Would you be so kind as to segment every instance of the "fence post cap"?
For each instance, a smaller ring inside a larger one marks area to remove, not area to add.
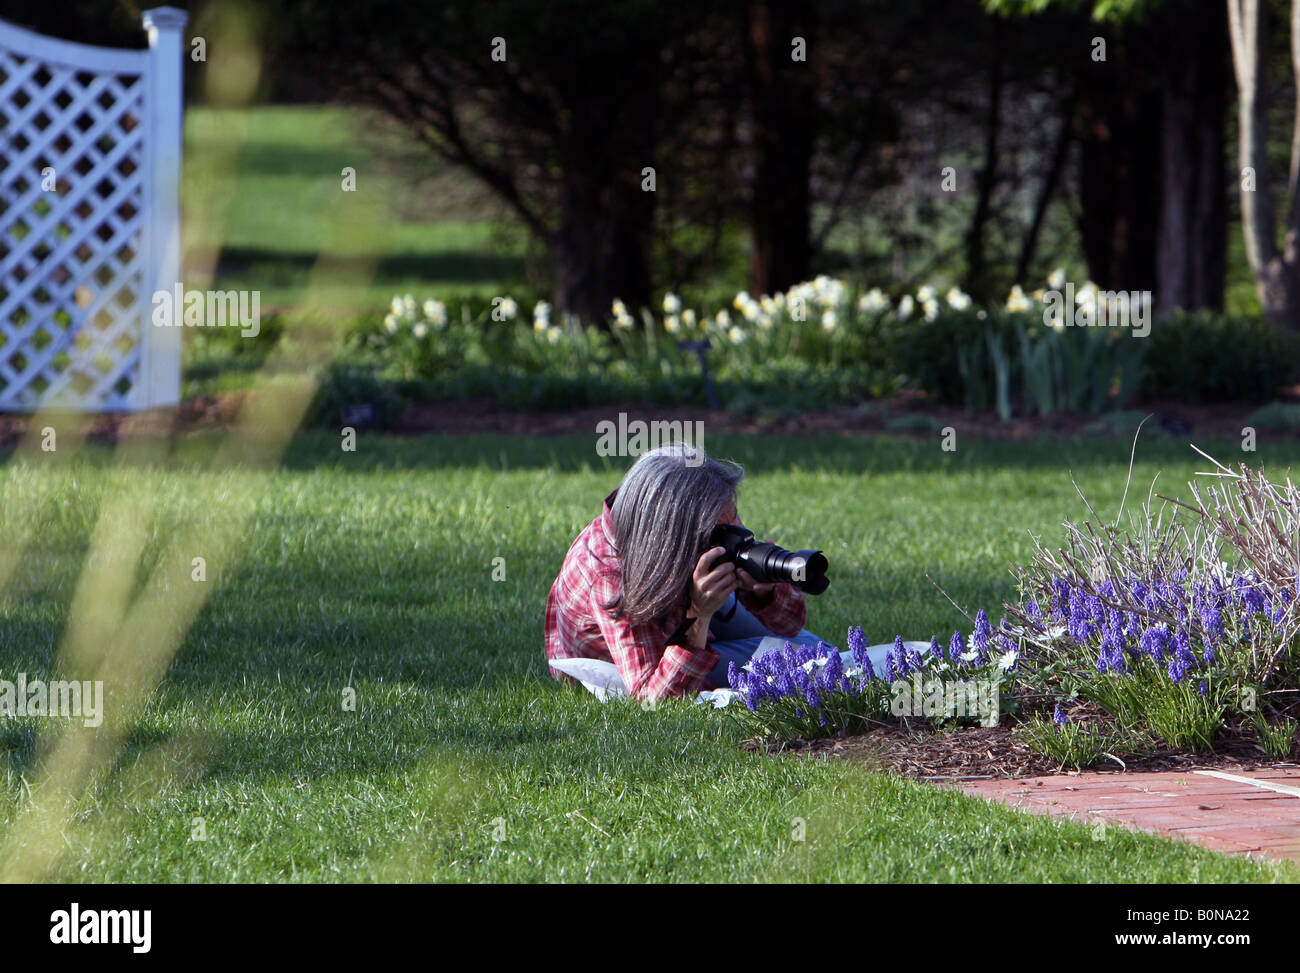
[[[144,11],[142,15],[143,26],[147,29],[179,29],[184,27],[189,20],[189,12],[175,7],[163,6]]]

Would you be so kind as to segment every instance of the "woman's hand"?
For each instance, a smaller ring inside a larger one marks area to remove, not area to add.
[[[752,595],[762,607],[772,600],[775,583],[758,583],[742,568],[737,568],[738,589]]]
[[[737,570],[730,561],[725,561],[712,568],[709,567],[720,555],[725,553],[725,548],[718,546],[705,551],[699,559],[692,576],[691,595],[691,606],[693,614],[699,619],[708,619],[719,610],[739,584]]]

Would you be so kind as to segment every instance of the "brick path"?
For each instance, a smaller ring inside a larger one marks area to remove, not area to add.
[[[1193,771],[1141,773],[1089,773],[1008,780],[965,781],[955,784],[966,792],[1034,812],[1067,817],[1088,825],[1103,819],[1107,825],[1136,828],[1185,839],[1217,851],[1300,861],[1300,768],[1292,767],[1253,771]]]

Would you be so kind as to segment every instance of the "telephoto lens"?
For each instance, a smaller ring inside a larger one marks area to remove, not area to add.
[[[803,550],[792,552],[770,543],[756,541],[751,531],[734,525],[722,524],[714,528],[709,540],[709,547],[722,546],[726,551],[725,558],[745,570],[757,583],[789,583],[808,594],[819,595],[829,587],[829,580],[826,576],[828,562],[821,550]]]

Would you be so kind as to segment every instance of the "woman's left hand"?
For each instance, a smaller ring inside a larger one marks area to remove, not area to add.
[[[772,599],[775,583],[758,583],[742,568],[737,567],[736,573],[738,588],[753,595],[763,605]]]

